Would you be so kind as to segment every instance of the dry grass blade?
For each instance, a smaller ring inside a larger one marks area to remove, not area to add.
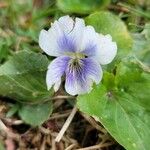
[[[108,142],[110,143],[100,144],[96,145],[87,147],[85,148],[81,148],[75,150],[95,150],[101,148],[112,146],[114,143],[115,142]]]
[[[104,128],[99,125],[98,124],[93,118],[83,113],[81,113],[82,116],[95,128],[105,134],[107,132]]]
[[[3,133],[7,135],[6,136],[11,138],[19,140],[20,138],[20,136],[19,135],[14,133],[10,131],[10,129],[6,127],[4,123],[3,124],[2,120],[0,120],[0,131],[5,132]]]
[[[57,136],[55,140],[57,142],[59,142],[63,136],[65,132],[69,126],[75,115],[77,111],[77,107],[75,105],[71,113],[67,119],[61,130]]]

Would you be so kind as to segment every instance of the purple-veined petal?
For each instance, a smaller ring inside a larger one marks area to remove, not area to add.
[[[51,24],[51,27],[48,31],[44,30],[41,31],[39,37],[39,44],[42,50],[46,53],[51,56],[60,56],[62,55],[62,51],[63,51],[59,45],[58,44],[58,40],[66,34],[67,34],[72,30],[74,21],[73,20],[71,17],[67,16],[65,16],[61,17],[58,21],[55,21],[55,22]]]
[[[58,57],[52,61],[48,67],[48,69],[46,77],[46,82],[48,90],[54,85],[54,90],[56,91],[58,90],[61,83],[61,78],[63,75],[65,71],[67,66],[68,66],[68,61],[69,63],[70,58],[66,56],[62,56]]]
[[[57,42],[59,46],[59,48],[61,52],[61,53],[65,54],[63,53],[70,52],[74,52],[79,51],[79,46],[81,42],[81,40],[85,26],[84,20],[82,19],[76,18],[73,24],[73,26],[71,30],[69,31],[71,32],[62,32],[64,33],[60,36],[58,38]]]
[[[65,88],[67,92],[71,95],[74,95],[87,93],[91,91],[93,82],[95,82],[97,84],[101,81],[102,77],[102,70],[100,64],[92,59],[87,58],[80,60],[80,66],[73,68],[72,69],[69,65],[66,71],[66,79]]]
[[[42,30],[40,33],[39,40],[39,44],[42,50],[46,53],[51,56],[60,56],[66,52],[71,52],[78,51],[78,49],[83,31],[85,27],[84,20],[82,19],[76,18],[75,21],[70,17],[69,16],[65,16],[63,17],[51,24],[51,28],[47,31],[46,30]]]
[[[87,75],[88,78],[90,78],[97,84],[101,81],[103,74],[102,69],[99,63],[93,59],[91,58],[85,58],[83,61],[84,67],[84,71]]]
[[[117,46],[115,42],[112,42],[112,37],[109,35],[105,35],[105,36],[101,34],[96,33],[93,27],[91,26],[86,26],[85,30],[84,28],[83,38],[81,44],[81,52],[90,57],[92,57],[97,60],[100,64],[107,64],[111,62],[114,58],[116,56],[117,50]]]
[[[98,60],[96,61],[100,61],[98,62],[103,65],[108,64],[113,60],[117,53],[117,46],[116,42],[112,42],[112,37],[109,35],[105,35],[105,36],[101,34],[97,34],[97,40],[99,44],[98,46],[98,50],[97,48],[96,51],[94,58]]]
[[[64,54],[68,52],[75,52],[76,50],[76,45],[75,40],[71,37],[67,35],[63,34],[65,35],[62,35],[62,36],[58,38],[57,42],[60,50],[62,54]]]

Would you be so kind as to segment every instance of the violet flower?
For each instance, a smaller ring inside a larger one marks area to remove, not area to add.
[[[51,28],[48,31],[42,30],[39,37],[39,44],[43,51],[47,54],[51,56],[58,57],[52,61],[48,67],[48,69],[46,77],[46,81],[48,89],[49,90],[53,85],[56,92],[59,89],[61,82],[62,77],[65,77],[65,90],[71,95],[83,94],[91,91],[93,83],[99,84],[102,78],[103,73],[102,70],[101,65],[105,65],[109,63],[113,60],[116,55],[117,51],[117,46],[115,42],[112,42],[112,39],[110,35],[104,35],[96,33],[92,26],[85,26],[84,20],[79,18],[72,19],[71,17],[67,16],[63,16],[57,21],[51,24]]]

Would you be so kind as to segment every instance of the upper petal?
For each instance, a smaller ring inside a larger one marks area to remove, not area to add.
[[[51,32],[45,31],[47,30],[43,30],[40,32],[39,39],[39,44],[42,50],[47,54],[51,56],[60,56],[61,54],[58,48],[58,46],[56,38],[57,38],[56,35]]]
[[[79,67],[71,68],[68,67],[66,71],[66,77],[65,88],[67,92],[71,95],[74,95],[87,93],[91,91],[93,82],[95,82],[97,84],[99,83],[102,77],[102,70],[99,63],[93,60],[93,59],[86,58],[81,60],[80,61],[81,65]]]
[[[72,30],[74,26],[74,21],[71,17],[67,16],[62,16],[64,17],[61,17],[57,20],[53,22],[55,23],[51,23],[51,27],[48,31],[53,33],[56,37],[60,36],[64,34],[66,34],[66,35],[70,33]]]
[[[42,50],[46,53],[51,56],[59,56],[63,54],[67,51],[68,52],[72,52],[77,51],[80,44],[81,37],[85,26],[84,20],[82,19],[76,18],[75,21],[70,17],[68,16],[62,16],[58,21],[56,20],[53,24],[52,22],[51,27],[48,31],[42,30],[40,33],[39,40],[39,44]]]
[[[58,21],[59,23],[59,25],[63,32],[67,34],[70,32],[71,32],[71,31],[73,28],[74,24],[74,20],[70,17],[68,15],[66,16],[60,17]]]
[[[83,36],[80,49],[81,49],[82,53],[83,53],[88,56],[91,57],[95,58],[100,64],[107,64],[111,62],[114,58],[116,56],[117,50],[117,46],[116,42],[112,42],[112,37],[109,35],[105,35],[105,36],[101,34],[96,33],[96,32],[92,26],[88,26],[84,28]]]
[[[112,42],[112,37],[109,35],[105,35],[105,36],[101,34],[97,34],[97,38],[98,48],[97,47],[96,52],[94,58],[97,59],[100,63],[101,64],[103,65],[108,64],[113,60],[117,53],[117,46],[116,42]]]
[[[71,17],[67,16],[63,16],[65,17],[61,17],[58,21],[56,21],[51,25],[53,26],[49,29],[49,33],[50,31],[52,36],[53,34],[54,39],[56,39],[57,51],[58,49],[59,53],[63,54],[67,52],[73,52],[78,51],[81,40],[85,26],[84,20],[79,18],[76,18],[74,21]]]
[[[96,50],[98,47],[97,38],[97,34],[92,26],[87,26],[84,28],[83,35],[80,46],[80,51],[88,56],[92,56],[95,55]]]
[[[73,22],[74,22],[72,18],[68,16],[64,16],[62,17],[57,21],[58,20],[54,21],[55,22],[51,24],[51,28],[47,31],[46,30],[42,30],[40,33],[39,40],[39,44],[42,50],[46,53],[51,56],[58,56],[62,55],[63,48],[62,50],[61,48],[58,44],[59,39],[65,35],[66,34],[67,34],[72,30],[73,26]]]
[[[85,26],[85,23],[83,19],[77,18],[76,18],[74,22],[74,26],[72,30],[69,34],[69,35],[75,42],[76,47],[76,51],[80,51],[80,47],[81,41],[83,34]]]
[[[64,73],[64,70],[65,72],[67,66],[70,59],[69,57],[65,56],[61,56],[57,58],[52,61],[48,67],[48,69],[46,77],[46,81],[48,90],[54,85],[54,89],[55,91],[58,90],[59,87],[61,82],[61,78]]]
[[[63,36],[59,37],[57,41],[58,45],[59,48],[61,53],[64,54],[68,52],[75,52],[76,50],[76,44],[74,38],[73,38],[69,36],[64,34]]]

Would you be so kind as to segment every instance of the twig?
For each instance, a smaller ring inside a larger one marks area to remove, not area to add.
[[[110,146],[114,144],[114,142],[108,142],[110,143],[100,144],[96,145],[84,148],[75,149],[78,150],[95,150],[101,148]]]
[[[2,121],[1,119],[0,121],[0,130],[5,131],[3,132],[8,132],[8,129]]]
[[[41,145],[40,150],[45,150],[46,141],[46,137],[44,137],[44,138]]]
[[[63,99],[74,99],[76,97],[71,96],[59,95],[54,97],[53,96],[52,100]]]
[[[60,107],[58,106],[60,106],[66,101],[63,99],[61,100],[59,100],[55,101],[53,105],[55,110],[58,108]]]
[[[48,120],[58,119],[66,117],[71,113],[68,112],[64,114],[58,114],[51,116],[52,117]]]
[[[54,138],[52,138],[52,150],[56,150],[56,144]]]
[[[79,145],[76,143],[74,143],[72,144],[65,149],[66,150],[71,150]]]
[[[0,131],[3,131],[8,137],[13,138],[18,140],[20,137],[20,136],[10,131],[10,129],[6,127],[4,123],[3,123],[1,119],[0,120]]]
[[[40,126],[39,129],[43,134],[49,135],[51,131],[50,130],[45,128],[42,126]]]
[[[139,9],[137,9],[133,7],[132,7],[126,3],[123,3],[119,2],[118,5],[127,9],[132,13],[133,13],[141,17],[146,17],[144,18],[150,19],[150,14],[147,12],[143,11]]]
[[[107,8],[111,9],[116,10],[127,13],[130,11],[128,9],[118,5],[111,5]]]
[[[19,125],[25,123],[21,120],[13,120],[9,118],[5,118],[2,120],[4,120],[8,123],[12,125]]]
[[[62,128],[58,134],[55,140],[57,142],[59,142],[63,136],[65,132],[69,126],[75,115],[77,111],[77,107],[75,105],[74,108],[72,110],[71,114],[70,114]]]
[[[83,113],[80,113],[92,126],[103,133],[107,133],[107,132],[104,128],[97,124],[97,122],[91,117]]]

